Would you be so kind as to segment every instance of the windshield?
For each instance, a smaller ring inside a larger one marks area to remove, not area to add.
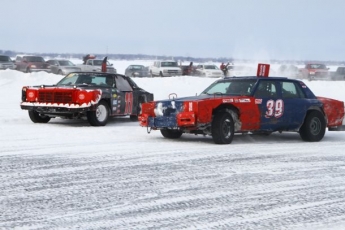
[[[311,64],[310,67],[312,69],[327,69],[326,65],[322,64]]]
[[[11,61],[10,57],[6,56],[0,56],[0,61],[3,62],[11,62]]]
[[[112,86],[113,84],[113,77],[110,75],[95,74],[89,75],[91,74],[77,73],[72,73],[70,74],[69,74],[65,77],[59,82],[57,84],[58,86],[71,85],[85,85],[104,86]]]
[[[161,62],[161,66],[164,67],[178,67],[178,66],[177,62]]]
[[[74,66],[74,65],[71,61],[65,60],[60,60],[58,61],[60,66]]]
[[[101,66],[103,62],[103,60],[93,60],[93,65],[96,66]],[[107,61],[106,65],[109,66],[111,65],[110,62]],[[91,62],[90,63],[91,65]]]
[[[247,96],[251,95],[253,87],[257,81],[258,80],[252,79],[230,79],[232,80],[227,80],[217,81],[212,84],[201,93],[202,94],[220,94],[239,95],[245,95]]]
[[[144,66],[140,65],[134,65],[130,67],[135,70],[140,70],[144,69]]]
[[[42,57],[36,56],[27,56],[26,59],[28,62],[44,62],[44,59]]]
[[[213,65],[205,65],[204,68],[207,69],[219,69],[217,66]]]

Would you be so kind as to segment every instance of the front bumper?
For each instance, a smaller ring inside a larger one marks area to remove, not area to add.
[[[32,110],[36,111],[40,113],[49,114],[53,114],[57,115],[59,114],[64,115],[68,114],[83,113],[91,110],[93,109],[92,105],[91,107],[79,107],[74,108],[68,107],[48,106],[37,106],[25,105],[21,104],[21,109],[26,110]]]
[[[33,68],[29,70],[32,72],[38,72],[43,71],[44,72],[51,73],[51,70],[49,69],[35,69]]]
[[[143,114],[139,116],[139,121],[141,126],[146,127],[150,127],[154,129],[169,128],[177,128],[188,127],[192,127],[196,126],[196,117],[194,112],[182,112],[175,115],[169,116],[158,116],[154,117],[150,116],[147,114]]]

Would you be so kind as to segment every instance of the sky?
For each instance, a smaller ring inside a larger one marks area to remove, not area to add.
[[[268,136],[244,135],[236,134],[230,145],[215,145],[210,136],[184,134],[177,140],[164,139],[158,130],[147,134],[147,129],[139,126],[139,122],[131,122],[128,117],[112,118],[104,127],[91,127],[86,120],[68,120],[56,118],[45,124],[33,124],[29,118],[27,111],[20,109],[21,88],[28,85],[55,84],[62,76],[42,72],[34,73],[24,73],[12,70],[0,70],[0,229],[41,229],[115,229],[119,230],[138,229],[239,229],[272,230],[278,229],[301,230],[334,230],[345,229],[345,163],[345,132],[327,132],[321,142],[313,143],[304,142],[297,133],[273,133]],[[217,79],[185,76],[162,78],[133,78],[140,87],[154,94],[156,100],[166,99],[170,93],[176,93],[180,97],[194,95],[201,92]],[[305,81],[306,85],[317,95],[345,101],[345,81]],[[147,61],[127,61],[109,60],[121,74],[130,63],[147,65]],[[280,65],[271,65],[275,70]],[[81,60],[71,60],[76,63]]]
[[[265,0],[206,0],[202,1],[194,0],[144,0],[128,0],[124,1],[102,0],[97,1],[85,0],[63,0],[48,2],[41,0],[24,1],[20,0],[2,0],[0,10],[0,49],[27,52],[90,53],[148,54],[157,55],[203,57],[227,57],[256,59],[261,58],[303,60],[322,60],[343,61],[345,50],[345,32],[342,28],[345,17],[343,11],[345,4],[344,0],[279,0],[275,1]]]

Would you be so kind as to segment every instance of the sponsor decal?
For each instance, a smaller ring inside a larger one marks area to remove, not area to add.
[[[193,111],[193,103],[191,102],[189,102],[189,111]]]
[[[255,99],[255,104],[262,104],[262,99]]]
[[[247,103],[251,101],[249,98],[242,98],[244,99],[239,99],[239,102],[242,103]]]
[[[233,102],[233,99],[223,99],[223,103],[229,103]]]
[[[113,105],[117,105],[117,100],[113,100]]]
[[[117,96],[117,94],[113,94],[113,98],[116,98]]]

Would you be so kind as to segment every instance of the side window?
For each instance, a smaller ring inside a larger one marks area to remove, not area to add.
[[[115,82],[116,80],[116,86],[118,90],[123,91],[133,91],[132,87],[131,86],[128,82],[127,80],[120,76],[116,76]]]
[[[282,93],[282,97],[285,98],[305,98],[305,96],[302,90],[299,85],[295,85],[297,84],[293,82],[281,82]]]
[[[275,83],[274,81],[269,81],[261,80],[259,83],[259,84],[254,95],[255,97],[262,98],[276,98],[277,96],[277,92],[276,88]]]
[[[17,58],[16,56],[16,61],[21,61],[22,59],[19,55]]]
[[[299,97],[295,84],[292,82],[281,82],[282,93],[282,97],[285,98],[299,98]]]

